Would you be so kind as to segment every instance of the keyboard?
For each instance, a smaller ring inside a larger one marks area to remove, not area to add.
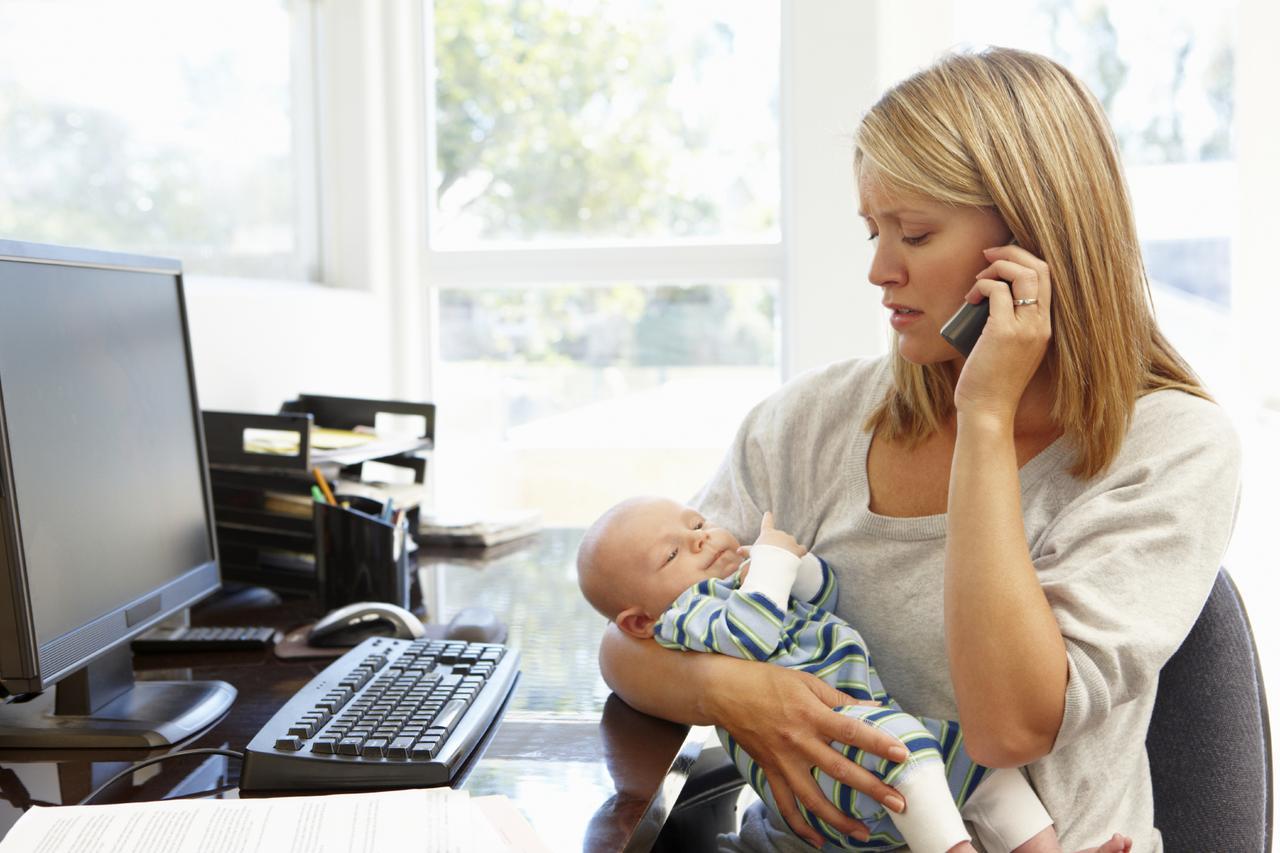
[[[253,738],[246,750],[239,787],[246,791],[357,790],[379,788],[418,787],[449,785],[504,707],[518,675],[519,652],[504,645],[423,639],[411,640],[377,637],[364,640],[324,669],[294,695]]]
[[[269,627],[257,627],[232,626],[226,627],[196,626],[173,628],[152,628],[133,640],[131,644],[132,651],[136,653],[157,652],[161,653],[195,651],[223,651],[264,649],[274,642],[277,631]]]

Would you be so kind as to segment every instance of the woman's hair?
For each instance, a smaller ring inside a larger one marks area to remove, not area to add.
[[[1077,446],[1073,475],[1089,477],[1105,469],[1119,450],[1138,396],[1169,387],[1209,398],[1192,371],[1158,330],[1126,185],[1114,139],[1103,110],[1085,86],[1065,68],[1038,54],[992,47],[978,53],[954,53],[893,87],[864,116],[855,137],[855,171],[896,190],[950,204],[994,209],[1022,247],[1045,261],[1052,272],[1052,337],[1045,357],[1056,387],[1051,417]],[[865,427],[882,429],[886,437],[916,444],[937,430],[953,409],[947,365],[913,365],[894,349],[894,385]]]

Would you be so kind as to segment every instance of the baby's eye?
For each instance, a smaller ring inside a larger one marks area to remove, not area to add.
[[[702,530],[705,525],[705,520],[700,520],[695,524],[693,529],[698,530]]]
[[[677,549],[673,549],[667,556],[665,562],[664,560],[664,565],[674,560],[677,555],[678,551]]]

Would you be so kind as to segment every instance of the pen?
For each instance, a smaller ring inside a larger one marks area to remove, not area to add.
[[[314,500],[320,503],[326,503],[326,501],[323,494],[317,485],[313,485],[311,488],[311,492]]]
[[[337,503],[326,479],[318,468],[313,468],[313,475],[327,503],[331,505],[336,505]]]

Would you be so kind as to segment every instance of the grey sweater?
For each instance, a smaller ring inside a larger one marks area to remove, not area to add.
[[[1068,438],[1060,438],[1021,468],[1022,509],[1030,556],[1066,642],[1069,673],[1063,722],[1051,754],[1025,768],[1068,851],[1099,844],[1116,831],[1133,837],[1135,851],[1162,851],[1160,835],[1154,827],[1150,776],[1144,743],[1160,669],[1187,635],[1209,593],[1233,527],[1239,496],[1240,450],[1235,432],[1219,406],[1178,391],[1157,391],[1139,399],[1128,435],[1110,468],[1088,481],[1067,474],[1074,455]],[[837,613],[863,633],[888,692],[910,712],[938,718],[958,718],[944,644],[942,600],[946,515],[896,519],[871,513],[865,463],[871,436],[861,425],[892,383],[888,359],[842,362],[798,377],[751,410],[718,471],[693,502],[704,514],[731,529],[743,542],[754,540],[764,510],[772,510],[777,525],[829,561],[840,582]],[[785,849],[789,841],[770,832],[774,844]]]

